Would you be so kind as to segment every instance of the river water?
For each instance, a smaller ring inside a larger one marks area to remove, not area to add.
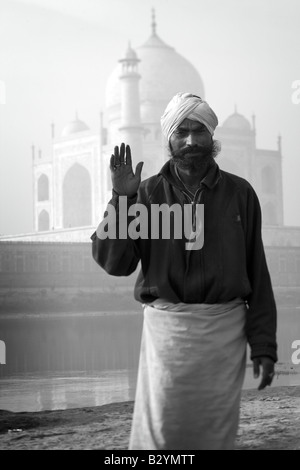
[[[134,399],[142,325],[142,312],[103,313],[65,314],[0,314],[0,338],[6,344],[6,364],[0,365],[0,409],[15,411],[35,411],[95,406]],[[291,362],[292,349],[291,345],[294,340],[300,339],[300,310],[283,309],[279,313],[278,329],[279,361],[273,386],[286,385],[300,385],[300,366]],[[244,388],[257,388],[259,381],[253,379],[251,364],[249,362],[246,373]]]

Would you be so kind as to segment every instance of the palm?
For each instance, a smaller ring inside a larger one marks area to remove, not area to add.
[[[110,164],[111,173],[113,188],[118,195],[131,197],[137,193],[141,180],[141,174],[143,163],[141,162],[137,164],[135,175],[133,172],[132,166],[131,151],[128,145],[126,147],[126,156],[125,153],[125,145],[123,142],[120,147],[120,152],[118,146],[115,146],[114,153],[111,157]]]

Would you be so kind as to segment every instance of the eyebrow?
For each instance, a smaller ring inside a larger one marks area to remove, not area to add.
[[[198,122],[196,127],[193,129],[196,130],[202,129],[206,126],[202,123]],[[189,127],[184,124],[180,124],[177,129],[184,130],[189,130]]]

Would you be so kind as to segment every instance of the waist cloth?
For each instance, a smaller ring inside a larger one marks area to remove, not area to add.
[[[133,418],[130,437],[129,449],[144,450],[233,449],[239,421],[240,399],[246,364],[246,339],[245,332],[246,306],[242,299],[236,299],[222,304],[170,304],[158,301],[154,304],[144,306],[144,317]]]

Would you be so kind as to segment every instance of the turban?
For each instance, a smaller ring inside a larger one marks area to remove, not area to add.
[[[218,124],[218,118],[207,102],[201,99],[201,98],[190,93],[184,93],[180,92],[174,96],[167,106],[161,120],[162,131],[167,138],[169,140],[176,128],[187,118],[201,123],[205,125],[212,136]]]

